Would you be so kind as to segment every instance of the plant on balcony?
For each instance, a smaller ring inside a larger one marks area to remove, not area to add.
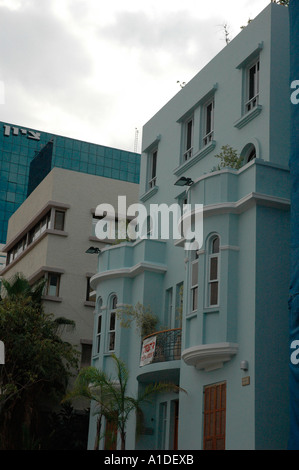
[[[141,405],[156,393],[175,391],[186,391],[172,383],[152,383],[145,387],[144,391],[136,397],[127,394],[129,376],[129,372],[124,362],[114,355],[112,355],[115,362],[116,370],[116,377],[110,377],[103,371],[91,366],[80,370],[80,372],[75,382],[73,390],[65,397],[65,401],[84,397],[95,402],[98,409],[96,412],[98,414],[97,427],[94,450],[98,450],[101,437],[101,424],[103,417],[113,426],[119,431],[121,439],[121,449],[125,451],[126,439],[126,427],[129,416],[134,410],[140,417],[141,411]]]
[[[243,157],[239,156],[238,157],[237,151],[230,146],[229,145],[225,145],[221,147],[221,152],[218,154],[214,156],[219,159],[220,159],[220,163],[215,167],[214,167],[212,171],[217,171],[223,169],[223,168],[240,169],[242,165],[243,161]]]
[[[145,306],[139,302],[134,306],[128,304],[118,308],[116,312],[117,315],[120,320],[120,325],[125,328],[129,328],[134,321],[136,328],[142,338],[151,334],[155,332],[159,321],[157,316],[153,313],[150,307]]]

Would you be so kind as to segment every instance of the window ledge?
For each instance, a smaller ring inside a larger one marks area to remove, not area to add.
[[[261,105],[257,105],[254,109],[250,111],[245,114],[239,119],[235,122],[234,127],[240,129],[242,128],[252,120],[260,114],[262,110],[262,106]]]
[[[236,354],[238,350],[238,344],[225,342],[223,343],[207,344],[190,347],[182,352],[182,358],[186,364],[194,367],[199,370],[211,371],[223,367],[224,363],[230,361]]]
[[[216,146],[216,141],[213,140],[207,145],[194,155],[188,160],[175,169],[173,173],[177,176],[181,175],[187,170],[198,162],[208,154],[212,151],[213,151]]]
[[[45,233],[50,234],[61,236],[67,237],[68,236],[68,232],[64,231],[65,230],[51,229],[46,229]]]
[[[159,188],[158,186],[155,186],[149,190],[142,195],[141,194],[140,200],[143,202],[147,200],[151,197],[157,192]]]

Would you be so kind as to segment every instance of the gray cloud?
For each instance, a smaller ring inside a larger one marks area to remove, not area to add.
[[[140,51],[140,60],[144,66],[149,61],[153,61],[149,68],[153,67],[156,56],[162,52],[170,58],[175,63],[179,63],[183,66],[194,65],[194,60],[205,57],[210,57],[213,49],[218,50],[221,36],[221,27],[218,27],[222,20],[214,18],[213,23],[204,21],[191,16],[189,12],[171,12],[167,16],[155,17],[151,17],[140,11],[136,12],[120,12],[116,15],[114,24],[100,28],[98,32],[99,36],[110,40],[118,44],[119,47],[135,49]],[[202,38],[208,38],[207,42]]]
[[[78,39],[69,33],[62,22],[54,16],[49,7],[50,2],[43,0],[37,2],[24,2],[20,10],[12,11],[0,6],[0,41],[1,75],[3,80],[20,83],[30,92],[35,93],[46,90],[57,92],[61,87],[65,88],[85,77],[91,68],[85,52]]]

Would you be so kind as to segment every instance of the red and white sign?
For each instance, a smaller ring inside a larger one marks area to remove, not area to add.
[[[154,356],[156,344],[156,336],[151,336],[153,337],[148,338],[143,341],[141,357],[140,364],[141,367],[152,362]]]

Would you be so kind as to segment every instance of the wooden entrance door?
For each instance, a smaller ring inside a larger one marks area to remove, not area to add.
[[[223,383],[206,386],[204,390],[204,439],[203,446],[204,450],[225,450],[225,438],[226,416],[226,384],[224,381]]]

